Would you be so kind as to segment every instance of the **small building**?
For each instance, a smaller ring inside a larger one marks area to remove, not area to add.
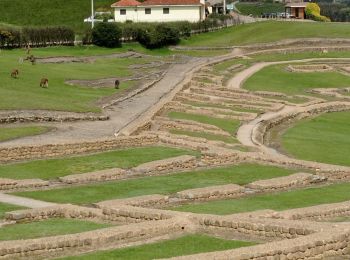
[[[305,10],[308,3],[298,2],[300,3],[290,3],[286,4],[285,8],[285,12],[290,14],[290,18],[303,19],[307,18],[306,17]]]
[[[114,8],[114,18],[116,22],[123,22],[127,21],[140,22],[163,22],[182,21],[197,22],[205,19],[205,9],[204,0],[147,0],[143,2],[139,2],[136,0],[121,0],[111,5],[113,6],[110,7]]]

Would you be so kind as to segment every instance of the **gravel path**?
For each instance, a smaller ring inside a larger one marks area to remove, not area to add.
[[[5,203],[31,208],[38,208],[56,205],[57,204],[41,201],[32,199],[21,197],[16,196],[2,193],[0,193],[0,202]]]

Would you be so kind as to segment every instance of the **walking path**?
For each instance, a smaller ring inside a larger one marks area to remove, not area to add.
[[[21,197],[16,196],[8,194],[0,193],[0,202],[14,205],[26,207],[31,208],[38,208],[51,206],[56,205],[55,203],[51,203],[37,200]]]

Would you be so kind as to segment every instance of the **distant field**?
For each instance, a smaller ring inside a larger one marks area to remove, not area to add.
[[[349,156],[350,146],[350,138],[349,134],[350,130],[350,112],[338,112],[334,113],[330,113],[319,116],[313,119],[305,120],[299,122],[294,126],[287,130],[285,134],[282,137],[282,147],[287,153],[298,158],[313,161],[350,166],[350,160]]]
[[[243,14],[246,15],[261,16],[261,14],[266,13],[280,13],[285,11],[285,9],[284,4],[278,3],[273,3],[255,2],[249,3],[251,2],[243,3],[244,2],[236,4],[237,9]]]
[[[0,128],[0,142],[1,142],[18,138],[27,136],[31,136],[41,134],[46,132],[50,130],[49,128],[40,126],[29,126],[27,127],[6,127]]]
[[[91,12],[91,1],[87,0],[25,0],[27,1],[19,0],[0,0],[0,7],[0,23],[4,23],[17,25],[36,26],[44,26],[48,25],[51,26],[56,25],[65,26],[69,26],[79,31],[83,30],[85,28],[89,27],[89,24],[84,24],[83,20],[89,16]],[[117,0],[94,0],[96,9],[100,7],[110,8],[110,5]]]
[[[0,221],[2,217],[3,218],[5,213],[11,211],[23,209],[25,208],[18,206],[4,203],[0,203]]]
[[[172,257],[199,253],[232,249],[241,247],[254,245],[255,243],[251,242],[232,240],[228,240],[202,235],[188,235],[176,239],[164,241],[133,247],[97,252],[86,254],[79,256],[74,256],[63,258],[65,260],[79,260],[77,259],[92,260],[100,259],[107,260],[147,260]]]
[[[180,45],[187,46],[229,46],[250,44],[272,42],[278,41],[284,39],[307,38],[313,38],[317,37],[324,38],[349,38],[349,24],[345,23],[328,23],[286,22],[268,21],[266,22],[261,22],[241,25],[224,29],[214,32],[206,33],[193,36],[187,40],[182,40]]]

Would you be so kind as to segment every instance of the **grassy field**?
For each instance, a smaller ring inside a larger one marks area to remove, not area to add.
[[[246,24],[228,28],[214,32],[196,35],[192,36],[190,39],[181,41],[181,45],[186,46],[225,46],[242,45],[258,43],[273,42],[284,39],[307,38],[349,38],[349,25],[345,23],[313,23],[291,22],[286,22],[269,21],[257,23]]]
[[[290,95],[301,94],[307,94],[306,91],[315,88],[344,88],[350,86],[350,77],[338,72],[313,72],[307,73],[289,72],[284,68],[288,65],[278,65],[274,66],[270,66],[263,69],[255,74],[246,81],[243,86],[246,89],[256,91],[268,91],[285,93]]]
[[[174,129],[169,131],[171,133],[179,135],[185,135],[193,137],[198,137],[208,139],[206,140],[221,141],[227,143],[237,143],[237,141],[234,137],[228,136],[217,135],[203,132],[195,132],[179,130]]]
[[[5,213],[11,211],[19,210],[21,209],[25,209],[22,207],[18,206],[4,203],[0,203],[0,219],[2,219],[3,218]]]
[[[182,119],[195,121],[201,123],[207,124],[214,125],[223,130],[232,134],[235,133],[239,126],[239,121],[237,120],[233,120],[216,118],[208,116],[196,114],[192,114],[181,112],[168,112],[168,117],[175,119]]]
[[[0,22],[24,26],[44,26],[46,25],[51,26],[55,25],[72,27],[76,30],[81,31],[91,25],[85,24],[82,21],[91,14],[91,5],[90,1],[80,0],[53,0],[49,2],[41,0],[29,0],[25,1],[17,0],[1,0],[1,10],[4,10],[0,14]],[[117,1],[111,0],[96,0],[94,1],[96,9],[100,7],[110,8],[110,5]]]
[[[294,171],[275,167],[256,165],[243,164],[235,166],[190,172],[180,173],[163,176],[157,176],[140,178],[136,179],[81,186],[42,191],[26,192],[17,193],[18,195],[52,202],[65,203],[86,204],[111,199],[132,197],[136,196],[154,194],[171,194],[182,190],[217,185],[222,185],[232,183],[243,185],[259,179],[266,179],[288,175],[293,173]]]
[[[31,136],[41,134],[50,131],[50,128],[49,128],[42,126],[29,126],[27,127],[4,127],[0,128],[0,142],[6,141],[18,138],[27,136]]]
[[[185,205],[173,208],[175,210],[180,211],[200,213],[217,214],[222,215],[266,209],[271,209],[280,211],[289,209],[306,207],[315,205],[340,202],[350,200],[350,184],[346,183],[341,184],[334,184],[329,186],[316,188],[311,188],[300,190],[255,196],[231,200],[222,200],[195,204]]]
[[[237,9],[243,14],[246,15],[252,15],[256,17],[260,17],[263,13],[280,13],[285,11],[284,5],[280,3],[273,3],[253,2],[244,2],[236,4]]]
[[[42,237],[69,234],[77,233],[108,227],[111,225],[103,224],[98,224],[93,222],[71,219],[49,219],[45,220],[36,222],[15,224],[5,226],[1,228],[0,237],[0,241],[12,240],[27,239]]]
[[[127,248],[107,251],[104,251],[77,256],[61,258],[65,260],[83,259],[90,260],[101,259],[106,260],[111,259],[136,260],[148,260],[162,258],[167,258],[184,255],[194,254],[203,252],[207,252],[225,250],[237,248],[254,245],[254,243],[234,240],[227,240],[201,235],[189,235],[175,239],[150,244]]]
[[[350,166],[350,159],[349,155],[350,139],[349,133],[350,129],[350,112],[339,112],[335,113],[330,113],[319,116],[310,120],[304,120],[296,123],[296,125],[287,130],[282,137],[282,147],[287,153],[298,158],[326,163]]]
[[[52,179],[72,174],[76,174],[112,168],[130,168],[146,162],[168,158],[188,154],[197,155],[197,152],[165,147],[155,147],[150,147],[132,148],[106,152],[89,155],[77,156],[65,158],[37,160],[27,162],[10,164],[4,165],[0,165],[0,177],[4,178],[21,179],[37,178],[44,179]]]

